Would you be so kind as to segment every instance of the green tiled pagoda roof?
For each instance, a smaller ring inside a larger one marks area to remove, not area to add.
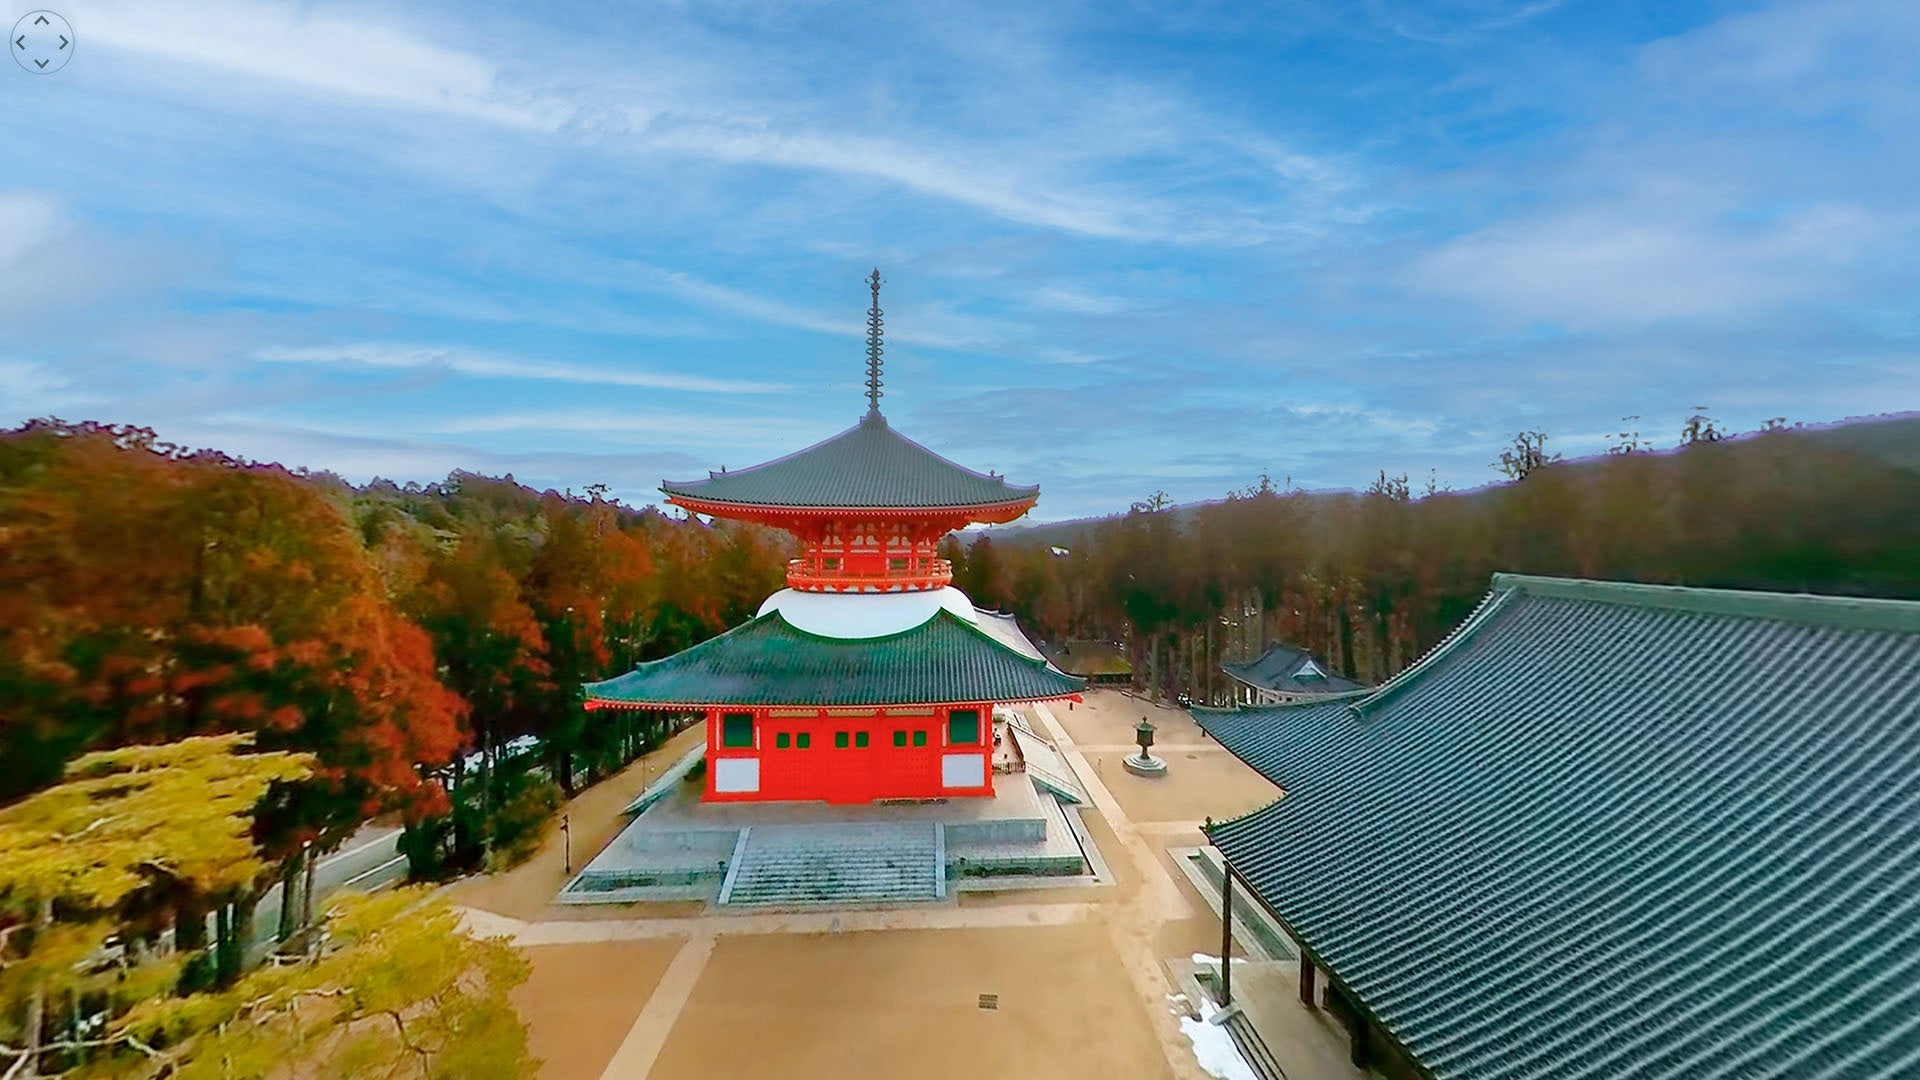
[[[1452,638],[1378,691],[1300,705],[1196,713],[1209,733],[1285,790],[1279,802],[1208,831],[1227,859],[1341,985],[1438,1079],[1920,1076],[1920,604],[1495,576],[1492,594]]]
[[[852,640],[822,637],[794,628],[776,610],[665,659],[647,663],[624,675],[584,687],[587,701],[632,706],[863,706],[1048,700],[1081,692],[1086,683],[1000,642],[993,636],[943,610],[918,627],[885,637]]]
[[[1004,478],[978,473],[958,465],[894,431],[883,418],[873,415],[831,438],[776,460],[741,470],[709,474],[705,480],[663,481],[661,490],[670,495],[749,506],[792,507],[936,509],[997,505],[1037,498],[1038,486],[1011,486]]]

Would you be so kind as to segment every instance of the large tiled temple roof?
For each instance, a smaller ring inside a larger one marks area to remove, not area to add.
[[[1320,694],[1345,692],[1364,688],[1362,684],[1327,671],[1309,651],[1275,642],[1258,658],[1246,663],[1223,663],[1222,668],[1227,674],[1249,685],[1279,692],[1298,694]]]
[[[1048,700],[1079,693],[1086,684],[943,609],[918,627],[880,638],[834,639],[796,629],[775,611],[669,657],[641,665],[632,672],[584,687],[588,704],[642,707],[757,706],[865,706]]]
[[[662,482],[661,490],[669,495],[733,505],[773,507],[938,509],[1001,505],[1038,498],[1038,486],[1012,486],[1002,477],[978,473],[956,464],[894,431],[878,413],[872,413],[854,426],[822,442],[766,463],[741,470],[713,473],[703,480]]]
[[[1688,1078],[1706,1076],[1920,1076],[1920,604],[1496,576],[1488,599],[1451,638],[1411,669],[1374,692],[1291,706],[1197,713],[1206,730],[1285,790],[1279,802],[1208,831],[1231,865],[1371,1017],[1436,1078]]]

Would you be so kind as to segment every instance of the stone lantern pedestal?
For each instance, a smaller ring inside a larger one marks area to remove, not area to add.
[[[1144,716],[1136,727],[1136,739],[1140,747],[1139,755],[1130,755],[1123,759],[1123,765],[1128,772],[1144,777],[1161,777],[1167,773],[1167,762],[1150,754],[1150,748],[1153,742],[1154,726]]]

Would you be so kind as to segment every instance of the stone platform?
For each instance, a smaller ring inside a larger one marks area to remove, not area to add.
[[[564,887],[556,901],[567,905],[704,899],[719,911],[748,905],[805,906],[937,902],[964,888],[1091,883],[1086,830],[1067,816],[1080,813],[1022,770],[995,775],[996,796],[852,806],[807,802],[703,803],[697,778],[675,779],[645,802],[645,809]]]

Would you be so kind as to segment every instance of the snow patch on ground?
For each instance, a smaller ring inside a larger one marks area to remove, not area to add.
[[[1199,1021],[1183,1016],[1179,1021],[1181,1029],[1192,1045],[1198,1063],[1203,1071],[1219,1080],[1260,1080],[1252,1068],[1245,1062],[1225,1027],[1211,1023],[1209,1019],[1219,1008],[1203,997],[1199,1003],[1201,1015]]]
[[[1217,969],[1220,964],[1220,957],[1202,953],[1193,953],[1191,957],[1191,962],[1196,965],[1206,965]],[[1247,962],[1246,958],[1234,957],[1232,963],[1243,964]]]

